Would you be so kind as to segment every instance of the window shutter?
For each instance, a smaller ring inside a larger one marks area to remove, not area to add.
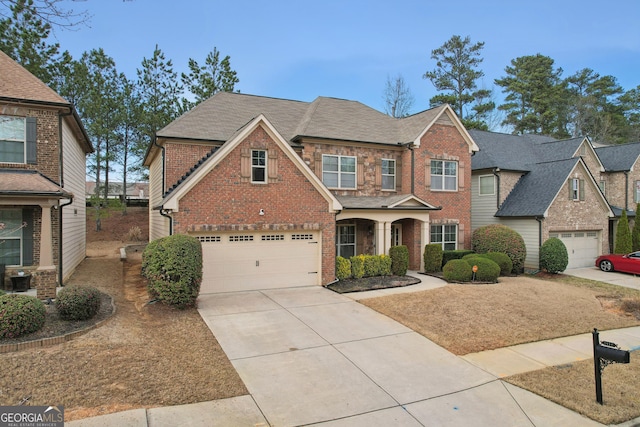
[[[584,179],[580,179],[579,182],[579,197],[580,201],[584,201],[585,199],[585,181]]]
[[[396,161],[396,169],[395,171],[396,175],[395,180],[396,178],[396,191],[399,193],[403,192],[402,191],[402,162],[399,158]]]
[[[248,148],[241,148],[241,166],[240,170],[241,182],[250,182],[251,178],[251,150]]]
[[[464,189],[465,185],[464,183],[465,181],[465,163],[463,162],[459,162],[458,165],[458,189],[460,190]]]
[[[378,158],[375,161],[375,189],[377,190],[381,190],[382,186],[382,159]]]
[[[31,164],[37,164],[37,119],[33,117],[26,117],[26,163]]]
[[[28,266],[33,265],[34,243],[33,239],[34,229],[34,217],[32,208],[26,208],[22,210],[22,221],[26,222],[26,226],[22,230],[22,241],[23,248],[22,259],[22,266]]]
[[[569,200],[573,200],[573,194],[572,179],[569,179],[568,182],[568,196]]]
[[[278,150],[274,149],[269,149],[267,153],[268,157],[268,163],[267,167],[268,179],[270,183],[274,183],[278,181]]]
[[[465,236],[464,229],[465,231],[464,223],[463,225],[462,223],[458,225],[458,240],[457,249],[461,249],[465,247]]]
[[[357,161],[357,185],[358,189],[361,189],[364,185],[364,180],[365,182],[364,175],[364,159],[358,156]]]
[[[315,152],[314,155],[314,163],[315,173],[318,177],[322,179],[322,153],[320,152]]]
[[[431,167],[430,162],[431,164],[431,159],[427,157],[426,159],[425,157],[425,185],[427,189],[430,189],[431,183],[430,185],[431,177]]]

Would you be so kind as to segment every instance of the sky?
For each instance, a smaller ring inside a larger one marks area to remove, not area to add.
[[[384,91],[388,77],[402,76],[415,99],[411,114],[429,109],[429,99],[437,93],[430,81],[421,76],[436,67],[430,53],[454,35],[469,36],[472,42],[484,42],[481,86],[493,90],[499,104],[503,95],[493,80],[506,76],[505,69],[515,57],[539,54],[551,57],[567,77],[584,68],[590,68],[602,75],[613,75],[626,91],[640,85],[640,0],[620,0],[609,2],[590,0],[522,1],[467,0],[447,1],[372,0],[272,1],[230,0],[223,1],[168,0],[78,0],[67,3],[75,9],[88,11],[92,16],[88,26],[81,26],[74,31],[55,31],[61,50],[67,50],[76,58],[93,48],[101,48],[116,61],[117,69],[133,79],[143,59],[151,57],[156,44],[173,63],[176,72],[186,72],[189,57],[203,64],[206,56],[215,46],[223,57],[227,55],[240,80],[236,87],[243,93],[311,102],[320,95],[358,101],[384,112]]]

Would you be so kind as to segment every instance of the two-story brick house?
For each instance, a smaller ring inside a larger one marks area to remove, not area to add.
[[[84,258],[86,233],[84,188],[85,178],[86,154],[93,150],[79,118],[72,105],[0,50],[0,262],[6,271],[4,282],[0,286],[7,288],[11,282],[8,278],[20,271],[31,276],[31,287],[37,287],[39,298],[55,297],[56,284],[64,281]]]
[[[154,239],[174,233],[187,233],[198,237],[203,244],[204,264],[203,292],[325,284],[335,280],[335,256],[387,253],[392,245],[406,244],[410,252],[410,268],[420,269],[424,245],[430,242],[441,243],[445,249],[467,248],[470,240],[471,223],[470,208],[471,156],[477,147],[449,106],[443,106],[401,119],[392,118],[358,102],[320,97],[310,103],[232,93],[218,93],[158,132],[145,157],[150,175],[150,238]]]

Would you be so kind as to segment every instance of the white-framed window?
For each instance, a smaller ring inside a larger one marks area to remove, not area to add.
[[[336,234],[336,256],[340,256],[348,259],[356,254],[356,236],[355,225],[337,225]]]
[[[382,177],[382,190],[396,190],[396,161],[391,159],[382,159],[381,163]]]
[[[634,186],[634,201],[635,203],[639,203],[640,201],[640,181],[635,181]]]
[[[484,175],[479,177],[479,196],[491,195],[495,195],[495,175]]]
[[[24,227],[22,217],[22,209],[0,209],[0,263],[9,266],[18,266],[22,265],[22,243],[23,233],[22,231]]]
[[[431,225],[430,232],[430,243],[440,243],[443,250],[453,250],[457,249],[457,224],[444,224],[442,225]]]
[[[267,158],[266,150],[251,150],[251,182],[256,183],[266,183],[266,167],[267,169],[266,156]]]
[[[330,188],[356,189],[356,156],[324,155],[322,157],[322,180],[325,185]]]
[[[0,162],[11,163],[25,163],[26,153],[26,119],[22,117],[0,116]]]
[[[391,246],[395,246],[402,245],[402,224],[392,224],[391,227]]]
[[[431,160],[431,190],[453,191],[457,191],[457,173],[458,165],[456,161]]]
[[[606,196],[606,181],[604,180],[600,180],[599,183],[599,187],[602,193]]]

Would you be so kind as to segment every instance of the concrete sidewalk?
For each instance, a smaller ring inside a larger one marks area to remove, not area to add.
[[[569,269],[563,272],[564,274],[599,281],[616,285],[640,290],[640,277],[632,274],[615,272],[604,272],[595,266],[593,267],[588,267]]]

